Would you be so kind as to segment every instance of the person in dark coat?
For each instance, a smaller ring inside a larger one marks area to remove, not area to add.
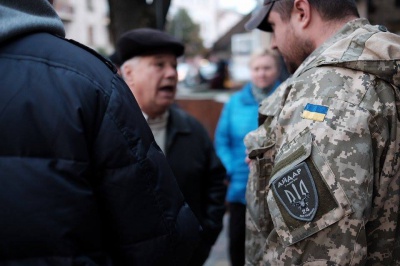
[[[211,140],[205,128],[194,118],[182,110],[174,104],[177,82],[177,58],[184,53],[184,45],[171,36],[158,30],[144,28],[128,31],[120,37],[117,46],[117,50],[123,63],[121,69],[122,75],[136,98],[141,109],[155,137],[156,141],[165,154],[185,199],[201,223],[203,230],[202,239],[200,244],[195,251],[188,265],[203,265],[222,228],[225,209],[224,201],[226,192],[226,187],[223,182],[226,175],[226,171],[216,154]]]
[[[152,134],[132,94],[111,63],[93,51],[75,42],[65,40],[63,24],[47,0],[35,0],[34,6],[31,0],[0,0],[0,206],[0,265],[14,266],[35,265],[89,265],[93,266],[134,265],[185,265],[198,241],[201,229],[197,220],[185,202],[165,157],[156,144]]]
[[[220,59],[216,64],[216,71],[214,75],[210,81],[210,88],[213,89],[227,89],[228,87],[227,83],[230,79],[229,74],[228,62],[224,59]]]

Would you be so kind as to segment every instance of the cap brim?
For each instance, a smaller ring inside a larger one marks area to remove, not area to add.
[[[271,25],[267,22],[268,16],[272,7],[272,3],[262,7],[257,11],[256,11],[245,25],[245,29],[249,31],[254,29],[257,28],[264,31],[271,32],[272,30]]]

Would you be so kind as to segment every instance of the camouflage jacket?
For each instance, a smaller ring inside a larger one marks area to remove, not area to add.
[[[263,122],[258,129],[248,134],[244,140],[250,157],[250,173],[246,196],[247,202],[246,265],[400,265],[399,228],[400,158],[400,36],[388,32],[384,26],[371,26],[366,19],[357,19],[346,24],[343,28],[308,57],[290,79],[283,83],[272,96],[262,103],[259,112]]]

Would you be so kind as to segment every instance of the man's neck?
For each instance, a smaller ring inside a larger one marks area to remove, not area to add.
[[[314,41],[315,47],[319,47],[320,46],[330,38],[336,34],[341,28],[343,28],[345,24],[353,20],[359,18],[355,16],[349,16],[340,20],[328,21],[323,21],[317,22],[322,24],[319,24],[324,26],[318,26],[314,28],[315,32],[313,36],[315,36]]]
[[[147,121],[163,119],[168,115],[168,110],[165,111],[161,113],[151,113],[150,115],[144,111],[142,109],[142,112],[144,116]]]

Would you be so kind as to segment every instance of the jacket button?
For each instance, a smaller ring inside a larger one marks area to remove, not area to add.
[[[379,25],[378,29],[383,32],[387,32],[388,31],[386,27],[382,25]]]

